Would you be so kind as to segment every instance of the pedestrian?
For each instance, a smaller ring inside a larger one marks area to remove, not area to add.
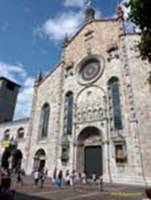
[[[66,172],[65,179],[66,186],[67,184],[69,187],[70,183],[70,174],[68,169]]]
[[[69,183],[70,181],[70,186],[73,186],[74,178],[74,176],[72,172],[70,175],[70,179]]]
[[[37,186],[39,181],[39,171],[37,170],[35,170],[33,174],[34,178],[34,185]]]
[[[45,181],[45,175],[43,170],[42,169],[39,173],[40,186],[42,189]]]
[[[92,175],[92,183],[95,183],[96,181],[96,174],[94,172]]]
[[[76,182],[77,176],[77,174],[75,170],[73,170],[71,176],[71,185],[72,185]]]
[[[86,174],[83,172],[81,176],[82,183],[85,184],[86,184]]]
[[[19,184],[24,185],[23,178],[24,174],[22,170],[20,169],[17,174],[17,184]]]
[[[58,187],[60,189],[62,185],[63,173],[61,169],[58,174],[58,176],[56,180],[56,184]]]
[[[73,170],[72,172],[73,180],[73,184],[79,181],[79,176],[77,172],[75,171],[77,170]]]
[[[52,183],[56,183],[57,173],[57,168],[55,168],[53,172]]]
[[[99,181],[100,191],[103,191],[103,176],[100,176]]]
[[[44,173],[44,181],[47,182],[48,171],[47,168],[45,168]]]
[[[76,181],[81,182],[82,182],[82,173],[80,173],[82,172],[78,173],[77,179],[79,180]]]

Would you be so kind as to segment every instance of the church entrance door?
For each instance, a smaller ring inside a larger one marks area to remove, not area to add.
[[[92,177],[92,174],[95,174],[98,178],[101,174],[102,176],[102,150],[101,146],[89,146],[85,147],[85,162],[84,164],[85,170],[84,170],[87,176],[88,177]]]
[[[80,133],[77,139],[77,143],[76,162],[76,168],[78,173],[85,173],[87,177],[92,177],[93,173],[94,174],[98,177],[103,174],[103,165],[102,140],[102,134],[100,130],[98,128],[94,127],[85,127]]]

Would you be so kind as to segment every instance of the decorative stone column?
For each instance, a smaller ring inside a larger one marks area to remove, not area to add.
[[[119,23],[119,33],[120,41],[121,57],[120,57],[122,65],[123,65],[123,73],[125,89],[125,95],[127,99],[128,105],[128,110],[129,114],[128,118],[130,125],[130,135],[133,147],[134,147],[133,150],[132,155],[133,153],[133,169],[135,172],[134,176],[140,177],[140,182],[146,184],[145,173],[145,169],[144,167],[142,154],[141,143],[140,137],[139,124],[137,117],[137,113],[135,105],[134,95],[133,90],[132,79],[132,75],[130,71],[129,60],[128,54],[128,50],[126,38],[125,23],[124,18],[124,14],[122,9],[121,6],[119,6],[117,12]],[[131,166],[129,165],[130,168],[132,168],[132,163]]]

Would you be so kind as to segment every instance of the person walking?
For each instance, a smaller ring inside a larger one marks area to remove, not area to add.
[[[71,186],[73,186],[74,180],[74,176],[72,172],[70,175],[70,181],[69,179],[70,185]]]
[[[45,180],[45,175],[43,170],[42,169],[39,173],[40,187],[43,188]]]
[[[87,180],[86,179],[86,174],[83,172],[81,176],[82,183],[85,184],[86,184]]]
[[[47,181],[48,171],[46,167],[44,170],[44,179],[46,183]]]
[[[97,179],[96,176],[96,174],[94,172],[92,175],[92,183],[95,183]]]
[[[70,175],[69,170],[66,171],[65,180],[65,184],[69,186],[70,184]]]
[[[56,184],[58,187],[60,189],[62,185],[63,173],[61,169],[58,174],[58,176],[56,180]]]
[[[34,185],[37,186],[39,181],[39,171],[37,170],[35,170],[33,174],[34,178]]]
[[[99,184],[101,193],[104,189],[103,186],[103,176],[100,176],[99,179]]]
[[[56,183],[57,175],[57,171],[58,171],[56,167],[53,172],[52,183]]]
[[[24,185],[23,178],[24,174],[22,170],[20,169],[17,174],[17,184],[19,184]]]

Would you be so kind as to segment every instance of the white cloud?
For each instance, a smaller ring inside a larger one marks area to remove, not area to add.
[[[31,77],[27,77],[24,82],[23,87],[20,92],[18,96],[17,106],[16,107],[15,118],[17,119],[25,117],[29,117],[30,115],[32,102],[33,90],[34,79]]]
[[[16,77],[18,74],[21,78],[25,78],[26,74],[26,73],[22,65],[21,64],[15,65],[8,64],[3,62],[0,62],[0,76],[4,76],[14,81],[17,81]]]
[[[87,1],[88,0],[65,0],[64,2],[64,6],[69,7],[84,7],[86,5]]]
[[[72,36],[75,34],[84,20],[84,12],[85,11],[81,10],[78,12],[73,11],[65,12],[64,12],[58,15],[54,18],[51,18],[46,21],[39,29],[39,27],[34,30],[34,35],[38,35],[41,38],[43,38],[45,34],[50,40],[54,40],[56,42],[63,40],[66,34],[71,37]],[[100,11],[96,9],[96,18],[100,18],[101,16],[101,15]]]
[[[34,78],[28,75],[23,65],[21,64],[13,65],[2,62],[0,62],[0,76],[3,76],[9,79],[18,83],[21,83],[21,87],[17,102],[15,113],[15,117],[13,118],[17,119],[27,117],[31,116],[30,115],[31,105],[32,101],[33,89]]]
[[[77,30],[80,24],[83,20],[83,14],[81,11],[77,13],[75,12],[70,11],[65,13],[65,12],[61,14],[56,16],[55,18],[51,18],[46,21],[42,26],[42,27],[37,29],[37,33],[41,38],[43,34],[44,35],[48,36],[50,40],[53,40],[58,41],[63,40],[64,36],[67,34],[70,36],[74,34]]]
[[[95,17],[96,19],[100,19],[102,17],[102,13],[99,11],[101,10],[95,9]]]

